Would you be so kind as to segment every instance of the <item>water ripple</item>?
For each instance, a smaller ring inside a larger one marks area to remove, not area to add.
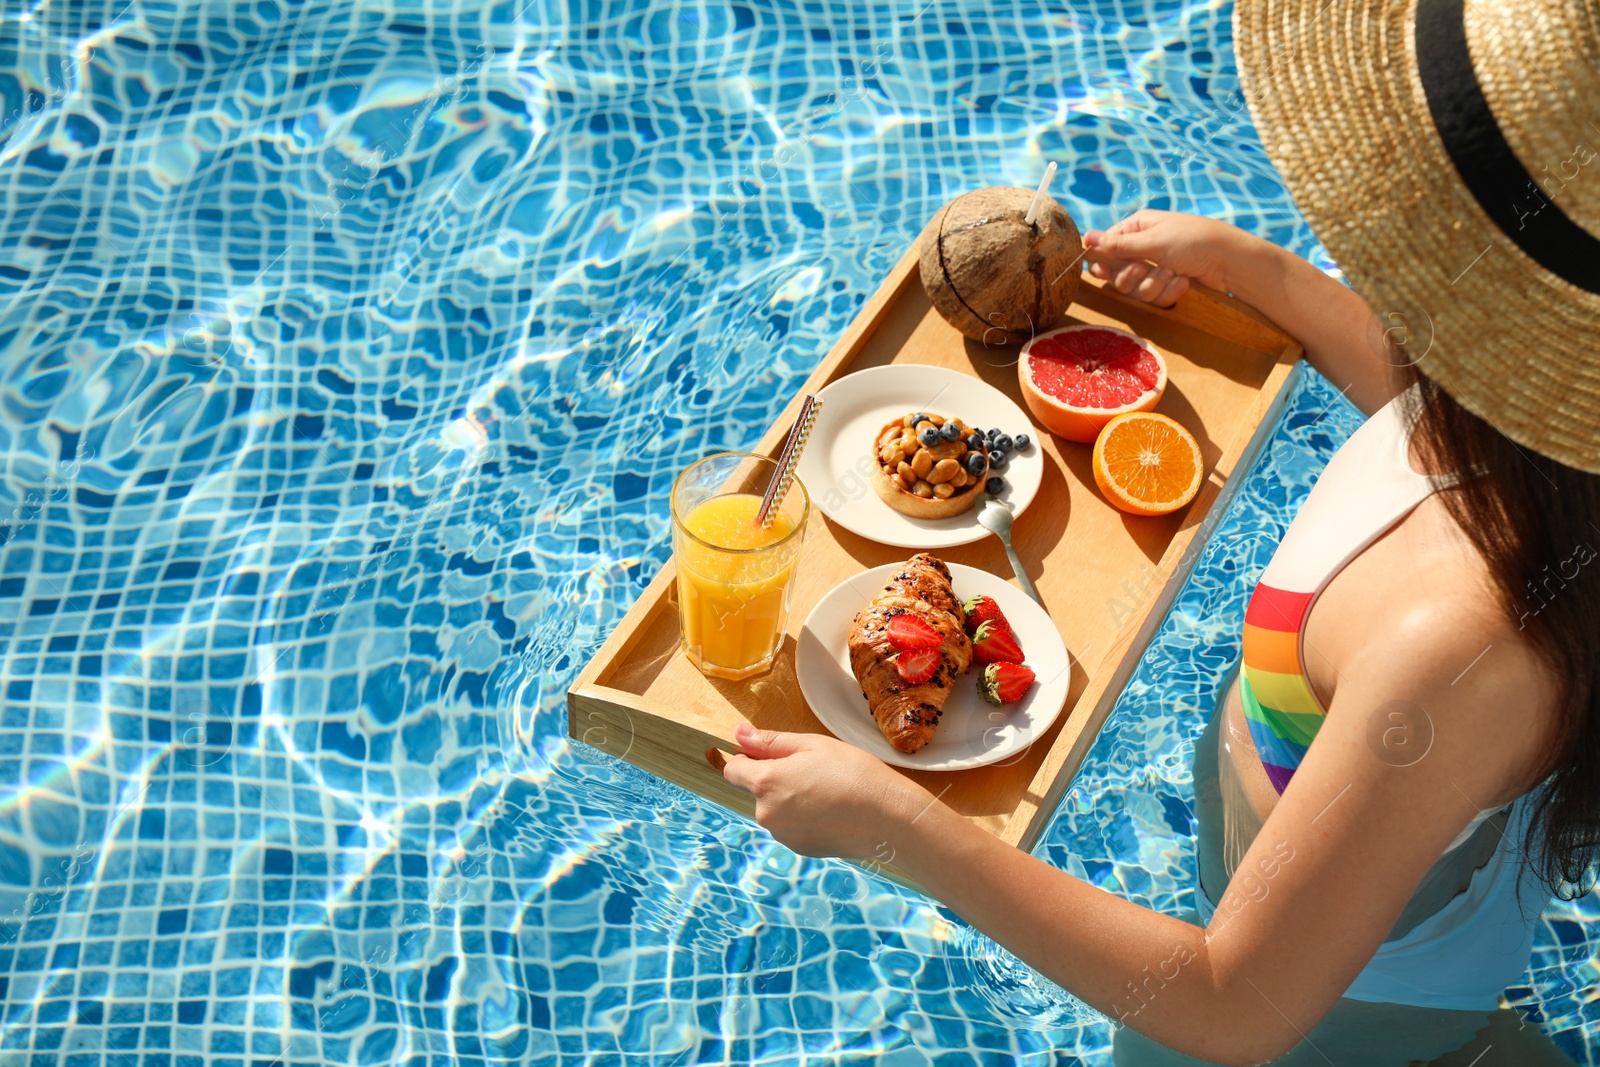
[[[0,14],[0,642],[0,930],[7,1053],[201,1063],[620,1062],[1107,1062],[1111,1024],[928,901],[843,863],[796,858],[755,827],[565,735],[565,690],[668,556],[667,487],[692,458],[756,441],[938,206],[960,191],[997,182],[1032,185],[1047,158],[1064,166],[1054,190],[1086,229],[1152,204],[1228,218],[1331,269],[1265,160],[1236,93],[1227,6],[1218,0],[1108,0],[1065,11],[1013,4],[518,4],[43,1]],[[1217,680],[1235,658],[1242,597],[1316,473],[1353,423],[1327,384],[1309,375],[1096,743],[1037,852],[1075,875],[1174,915],[1191,906],[1190,756]],[[1592,1009],[1593,903],[1548,908],[1527,987],[1509,992],[1578,1053]]]

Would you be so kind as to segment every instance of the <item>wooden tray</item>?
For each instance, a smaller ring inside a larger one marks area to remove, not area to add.
[[[1100,497],[1090,469],[1090,448],[1037,432],[1046,465],[1039,494],[1014,525],[1014,541],[1074,660],[1064,714],[1022,754],[988,767],[948,772],[904,771],[980,826],[1022,849],[1032,849],[1225,504],[1230,475],[1246,471],[1283,401],[1300,346],[1257,313],[1223,295],[1192,286],[1173,309],[1163,311],[1123,297],[1086,275],[1071,320],[1120,326],[1154,342],[1168,357],[1169,384],[1158,407],[1197,434],[1209,477],[1187,509],[1161,518],[1126,517]],[[716,750],[736,752],[732,729],[741,718],[771,730],[826,732],[803,700],[793,669],[797,633],[816,602],[844,578],[866,568],[904,560],[913,550],[877,544],[835,525],[814,506],[793,589],[787,637],[770,672],[739,683],[704,678],[680,652],[674,569],[669,561],[575,682],[568,695],[568,734],[752,818],[755,800],[723,779]],[[917,247],[912,245],[801,390],[813,392],[855,369],[891,363],[929,363],[973,374],[1004,392],[1022,407],[1013,348],[997,350],[965,339],[934,311],[919,281]],[[1014,579],[998,539],[940,550],[941,557]],[[754,451],[775,456],[798,410],[798,394]],[[873,864],[904,883],[901,871]]]

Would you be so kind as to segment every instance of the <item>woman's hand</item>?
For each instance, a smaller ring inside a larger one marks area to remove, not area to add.
[[[1226,293],[1230,288],[1226,268],[1231,259],[1249,251],[1244,246],[1254,239],[1237,228],[1217,220],[1168,211],[1144,209],[1124,219],[1105,231],[1088,231],[1084,236],[1089,271],[1097,278],[1108,281],[1116,291],[1158,306],[1171,306],[1187,288],[1191,279]]]
[[[722,772],[727,782],[756,796],[756,821],[789,849],[806,856],[860,859],[887,859],[898,830],[916,818],[935,799],[931,793],[865,751],[825,734],[761,731],[741,721],[734,734],[744,753],[728,758]]]
[[[1302,345],[1307,360],[1365,414],[1372,414],[1394,397],[1407,382],[1394,371],[1399,364],[1388,351],[1385,328],[1359,293],[1286,250],[1219,220],[1146,208],[1106,229],[1083,234],[1089,272],[1118,292],[1156,306],[1171,307],[1193,281],[1228,294],[1257,310]]]

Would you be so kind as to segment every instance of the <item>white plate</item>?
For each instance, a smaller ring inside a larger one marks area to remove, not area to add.
[[[1023,751],[1049,728],[1063,709],[1070,685],[1070,662],[1057,628],[1043,608],[1006,581],[984,570],[948,563],[958,600],[982,594],[993,597],[1013,628],[1038,681],[1016,705],[991,706],[977,693],[977,668],[957,677],[932,741],[915,755],[900,752],[891,746],[876,725],[850,667],[847,639],[855,617],[904,563],[869,569],[841,583],[820,600],[801,627],[795,661],[799,686],[812,711],[835,736],[894,765],[923,770],[961,770],[997,762]]]
[[[870,482],[877,436],[886,423],[925,409],[987,431],[992,426],[1012,436],[1024,431],[1033,439],[1026,450],[1013,451],[1000,474],[1007,486],[998,497],[1018,517],[1038,491],[1043,471],[1040,435],[1023,410],[1001,392],[971,375],[933,366],[898,364],[855,371],[823,388],[818,394],[824,403],[796,470],[813,503],[829,518],[862,537],[890,545],[925,550],[966,544],[990,535],[976,522],[976,507],[946,519],[916,519],[892,509],[877,494]]]

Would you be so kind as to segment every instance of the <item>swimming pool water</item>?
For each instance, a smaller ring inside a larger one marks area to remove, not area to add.
[[[0,344],[0,474],[0,786],[0,1062],[59,1066],[262,1067],[277,1064],[1108,1062],[1110,1024],[923,899],[838,862],[799,859],[752,826],[564,735],[565,687],[666,558],[669,479],[696,456],[754,442],[935,209],[953,194],[989,183],[1033,185],[1049,159],[1063,166],[1054,192],[1086,228],[1149,204],[1220,215],[1328,265],[1261,153],[1235,89],[1227,6],[1190,0],[1098,0],[1094,3],[640,3],[38,2],[0,7]],[[1326,383],[1308,374],[1078,776],[1038,852],[1060,867],[1167,912],[1190,906],[1190,753],[1218,679],[1235,654],[1245,589],[1353,415]],[[1580,1062],[1592,1063],[1595,904],[1550,906],[1526,986],[1512,991]]]

